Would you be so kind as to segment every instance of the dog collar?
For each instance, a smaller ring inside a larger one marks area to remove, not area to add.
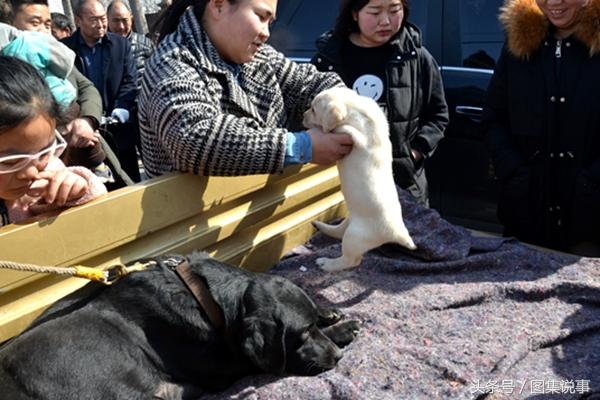
[[[193,273],[187,259],[183,258],[176,266],[172,264],[170,266],[181,280],[193,296],[200,308],[200,309],[204,311],[211,323],[217,330],[224,331],[225,325],[223,312],[210,293],[210,291],[206,285],[202,278]]]

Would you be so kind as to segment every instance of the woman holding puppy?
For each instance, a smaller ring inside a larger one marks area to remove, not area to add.
[[[82,167],[65,167],[58,157],[66,147],[66,143],[55,127],[61,111],[46,82],[34,67],[16,58],[4,56],[0,56],[0,226],[53,209],[85,203],[106,192],[105,187],[91,171]]]
[[[600,257],[600,0],[509,0],[501,11],[500,20],[507,33],[507,39],[489,86],[487,106],[484,110],[484,119],[489,147],[496,175],[499,179],[501,192],[498,207],[498,217],[504,225],[504,234],[535,244],[587,256]]]
[[[269,37],[269,26],[276,14],[277,0],[175,0],[166,12],[162,24],[159,46],[146,63],[139,101],[139,112],[144,164],[149,175],[153,177],[173,170],[203,175],[238,175],[280,172],[286,164],[313,162],[320,164],[331,164],[351,151],[352,139],[348,134],[330,135],[315,128],[304,131],[287,130],[300,122],[304,111],[310,107],[311,100],[322,90],[343,84],[335,74],[320,73],[311,64],[299,65],[289,60],[265,43]]]
[[[336,71],[348,86],[362,95],[370,97],[377,101],[387,114],[392,144],[394,179],[397,185],[407,190],[423,205],[428,205],[428,189],[424,169],[424,160],[433,154],[448,122],[448,111],[443,91],[443,86],[437,64],[430,54],[421,44],[420,30],[407,21],[409,10],[408,0],[343,0],[339,14],[333,30],[322,35],[317,41],[318,52],[312,61],[320,71]]]

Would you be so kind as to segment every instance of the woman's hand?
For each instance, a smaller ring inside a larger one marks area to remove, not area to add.
[[[329,165],[344,157],[346,155],[352,150],[353,141],[351,135],[344,133],[326,133],[318,128],[312,128],[307,131],[312,140],[312,163],[323,165]]]
[[[43,171],[38,174],[38,180],[43,179],[47,180],[48,182],[41,196],[47,204],[55,204],[59,206],[63,206],[68,202],[76,200],[85,194],[88,186],[87,181],[82,177],[66,169],[57,170]]]

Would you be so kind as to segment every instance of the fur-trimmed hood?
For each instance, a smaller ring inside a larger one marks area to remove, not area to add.
[[[506,0],[505,5],[501,8],[499,18],[507,34],[509,51],[519,58],[527,58],[538,49],[549,33],[550,23],[536,4],[536,0]],[[589,0],[588,5],[582,10],[582,14],[575,31],[574,36],[588,47],[591,56],[600,52],[600,0]]]

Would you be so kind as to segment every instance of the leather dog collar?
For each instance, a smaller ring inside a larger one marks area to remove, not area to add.
[[[211,323],[217,330],[224,331],[225,325],[223,312],[219,305],[215,301],[205,283],[192,272],[188,261],[184,258],[174,269],[175,272],[182,281],[188,290],[189,290],[200,307],[206,314]]]

